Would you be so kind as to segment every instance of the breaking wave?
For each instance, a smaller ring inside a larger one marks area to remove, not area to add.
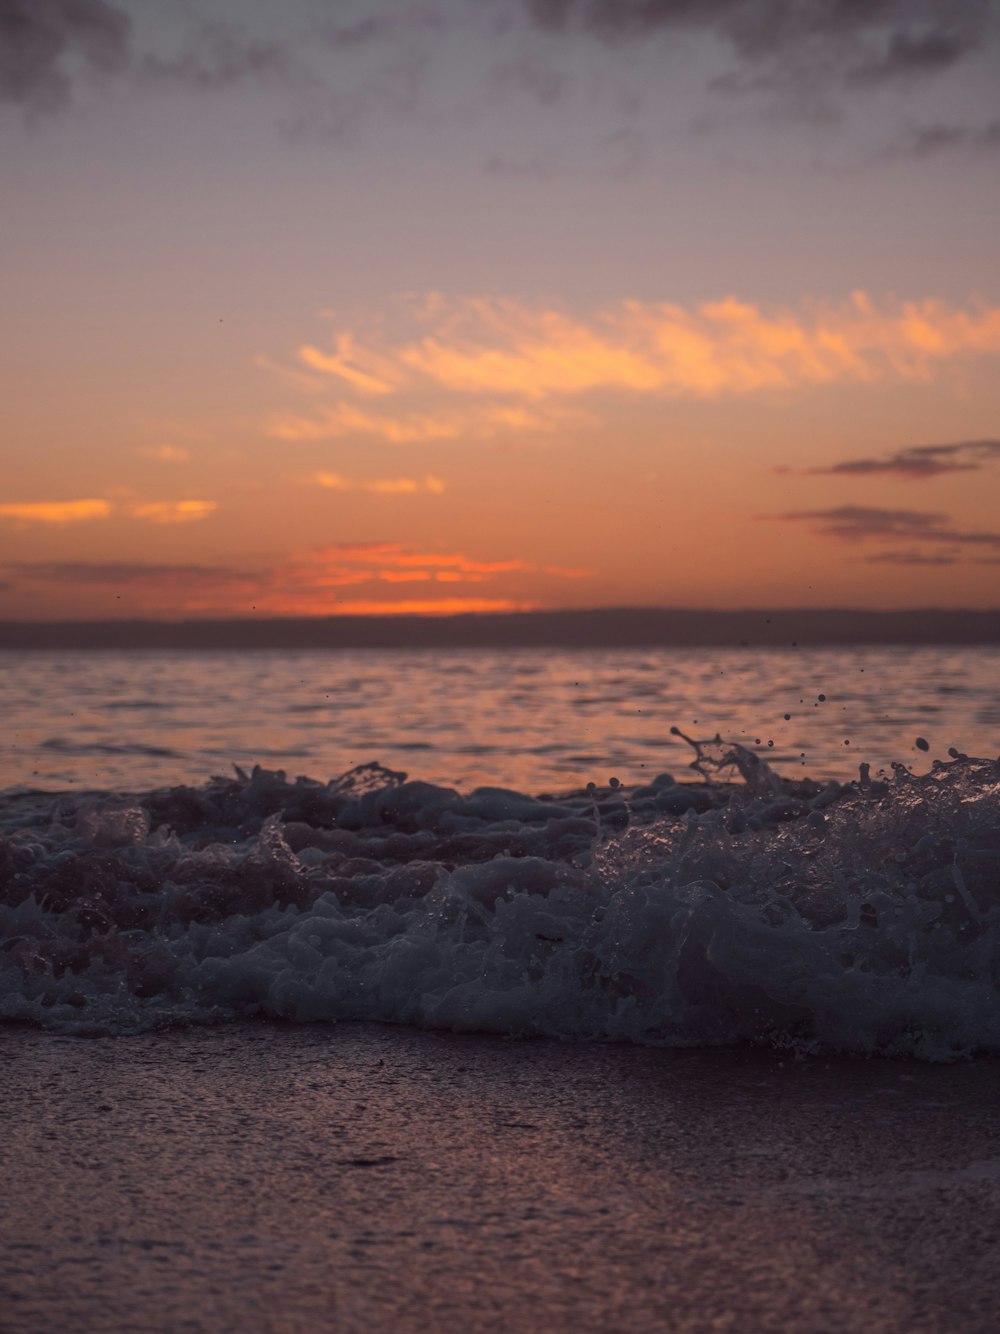
[[[644,787],[594,786],[555,798],[485,786],[464,794],[370,764],[326,783],[264,770],[126,796],[104,793],[57,795],[12,788],[0,795],[0,1018],[76,1034],[124,1034],[162,1026],[262,1016],[293,1021],[368,1019],[457,1030],[676,1045],[763,1043],[798,1051],[903,1054],[941,1061],[1000,1047],[1000,762],[955,755],[918,776],[899,765],[891,777],[822,784],[781,778],[753,753],[719,740],[694,744],[696,782],[661,775]]]

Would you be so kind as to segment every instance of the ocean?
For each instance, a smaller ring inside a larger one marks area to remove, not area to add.
[[[191,784],[253,764],[324,780],[374,760],[417,779],[461,788],[500,784],[533,793],[568,789],[617,776],[622,783],[639,783],[666,769],[686,774],[690,751],[669,729],[701,737],[717,734],[758,751],[784,775],[855,779],[860,761],[885,770],[895,762],[927,766],[916,737],[926,738],[931,754],[946,758],[948,747],[991,757],[1000,753],[1000,647],[872,647],[857,648],[557,650],[553,649],[465,650],[30,652],[0,651],[0,709],[7,725],[0,739],[0,787],[19,784],[46,789],[140,789],[180,782]]]
[[[260,1017],[295,1021],[376,1020],[444,1030],[687,1046],[746,1042],[801,1053],[912,1055],[935,1061],[1000,1050],[1000,741],[997,649],[859,649],[576,651],[4,654],[0,690],[8,725],[3,750],[0,1017],[70,1034],[117,1034]]]

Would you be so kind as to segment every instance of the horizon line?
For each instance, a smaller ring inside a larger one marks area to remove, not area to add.
[[[167,619],[136,617],[30,620],[0,619],[0,649],[248,649],[436,647],[770,647],[810,645],[885,644],[1000,644],[1000,608],[754,608],[736,609],[616,606],[599,608],[427,614],[330,614],[298,617],[266,615]]]

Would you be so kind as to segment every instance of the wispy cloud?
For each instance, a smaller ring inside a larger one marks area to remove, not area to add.
[[[339,491],[360,491],[383,496],[410,495],[421,493],[440,495],[446,490],[444,481],[432,475],[427,475],[420,479],[404,477],[365,479],[352,479],[333,472],[318,472],[314,480],[322,487]]]
[[[883,156],[890,158],[911,158],[924,159],[949,153],[960,152],[979,154],[1000,153],[1000,117],[983,124],[977,125],[959,124],[952,122],[937,122],[921,124],[910,128],[888,147]]]
[[[528,13],[543,31],[560,34],[582,33],[610,44],[646,41],[660,33],[684,32],[707,35],[728,44],[744,63],[766,67],[804,62],[816,66],[822,77],[863,84],[934,75],[951,68],[982,48],[996,29],[996,16],[988,6],[955,5],[951,0],[927,0],[918,6],[889,0],[843,3],[838,0],[798,0],[794,5],[772,0],[523,0]]]
[[[299,359],[311,369],[340,378],[362,393],[378,395],[392,392],[400,383],[400,370],[389,360],[381,357],[369,350],[358,350],[351,333],[341,332],[334,336],[335,352],[326,353],[311,345],[303,345],[298,352]]]
[[[345,402],[340,402],[311,416],[288,414],[276,416],[268,424],[268,433],[275,438],[290,441],[313,441],[354,436],[373,436],[394,444],[407,444],[455,438],[461,430],[459,423],[445,415],[420,413],[391,415],[364,410]]]
[[[891,565],[936,567],[951,566],[957,563],[960,558],[958,554],[953,552],[922,552],[910,550],[888,550],[868,555],[862,558],[867,564],[887,564]]]
[[[196,21],[186,31],[178,49],[169,55],[149,54],[134,59],[132,73],[140,81],[173,84],[187,89],[213,91],[248,82],[258,83],[269,80],[283,80],[301,73],[289,48],[283,43],[248,32],[242,24],[202,18]]]
[[[192,522],[208,517],[217,509],[217,501],[194,499],[139,502],[121,505],[106,499],[90,498],[70,501],[44,501],[0,504],[0,516],[22,522],[61,525],[109,518],[116,514],[121,514],[158,524],[175,524]]]
[[[61,525],[110,517],[112,510],[110,502],[103,499],[82,499],[69,501],[48,501],[0,504],[0,516],[24,522]]]
[[[217,501],[189,499],[180,501],[139,503],[133,506],[130,511],[133,516],[157,524],[182,524],[199,521],[208,517],[218,508]]]
[[[293,1],[281,7],[280,21],[265,6],[190,4],[173,6],[157,26],[131,21],[127,0],[4,0],[0,37],[0,100],[34,113],[67,105],[81,84],[114,79],[132,89],[167,88],[210,94],[250,86],[278,86],[287,108],[280,121],[286,134],[340,141],[374,116],[416,119],[469,114],[474,82],[480,111],[500,100],[548,110],[580,97],[580,47],[601,43],[605,78],[614,63],[624,103],[635,89],[634,47],[657,40],[701,44],[689,66],[705,69],[710,89],[754,97],[794,96],[800,109],[810,98],[858,96],[869,88],[917,84],[958,73],[995,43],[999,26],[996,5],[952,0],[673,0],[497,0],[478,5],[452,0],[422,4],[372,0],[347,12]],[[504,149],[488,156],[494,168],[521,161]],[[456,50],[474,79],[454,80]],[[709,77],[721,62],[727,69],[723,78]]]
[[[498,613],[535,610],[537,602],[504,598],[484,598],[464,597],[460,598],[396,599],[348,599],[340,601],[329,610],[330,614],[343,615],[375,616],[403,615],[436,616],[483,613]],[[317,613],[316,604],[304,599],[298,600],[291,596],[277,600],[262,608],[275,614],[290,615],[308,615]]]
[[[189,613],[235,614],[252,611],[289,615],[360,614],[451,614],[463,611],[503,611],[536,607],[537,597],[518,594],[532,575],[554,580],[586,578],[589,570],[538,565],[519,558],[496,559],[472,557],[463,552],[413,547],[390,541],[336,543],[322,548],[303,550],[273,564],[248,568],[198,563],[50,561],[0,563],[0,575],[13,586],[38,585],[88,587],[105,597],[112,592],[128,606],[129,595],[145,609]],[[419,597],[400,598],[397,591],[419,585]],[[481,595],[478,586],[496,583],[496,594]]]
[[[852,459],[817,468],[807,469],[808,474],[834,476],[868,476],[881,474],[916,480],[927,479],[946,474],[981,470],[989,461],[1000,459],[1000,440],[984,439],[938,445],[910,446],[883,456]]]
[[[888,31],[882,41],[864,50],[846,73],[850,81],[857,84],[876,83],[926,77],[943,72],[962,62],[979,47],[979,35],[968,26],[963,30],[950,25],[946,11],[942,10],[939,22],[927,27],[897,28]]]
[[[303,77],[303,70],[286,45],[248,31],[241,24],[205,17],[189,9],[179,41],[170,53],[137,50],[136,32],[126,6],[107,0],[4,0],[0,10],[0,101],[18,105],[28,113],[49,112],[68,106],[83,75],[92,81],[126,80],[139,85],[158,84],[211,91],[246,82]]]
[[[941,563],[938,559],[928,562],[921,559],[929,553],[922,548],[929,548],[932,556],[941,545],[955,549],[947,554],[954,560],[959,552],[964,556],[983,549],[1000,551],[1000,532],[965,530],[954,526],[949,515],[942,512],[846,505],[824,509],[795,511],[764,517],[779,521],[808,525],[818,535],[850,543],[897,543],[901,540],[916,544],[905,550],[902,561],[896,547],[887,548],[880,558],[884,561],[889,559],[888,551],[895,551],[895,563]]]
[[[394,542],[374,542],[370,543],[339,543],[306,553],[291,567],[298,574],[308,578],[308,571],[321,578],[353,572],[360,566],[369,578],[379,578],[384,570],[421,569],[442,572],[461,578],[470,577],[477,581],[484,576],[534,572],[538,567],[519,559],[483,560],[469,557],[463,553],[413,549]]]
[[[381,395],[425,395],[432,389],[481,400],[481,421],[512,406],[512,400],[537,406],[545,399],[568,399],[597,391],[677,397],[715,397],[850,381],[914,380],[929,377],[935,368],[966,357],[1000,354],[1000,308],[981,304],[963,310],[935,300],[876,302],[860,291],[844,303],[815,304],[799,312],[787,309],[766,310],[730,296],[691,307],[629,300],[586,317],[503,299],[472,298],[450,301],[437,295],[402,312],[422,326],[419,333],[395,337],[338,332],[334,343],[351,349],[352,365],[362,376],[377,375]],[[382,416],[343,401],[313,417],[277,419],[270,429],[281,438],[306,439],[366,432],[401,442],[455,436],[461,429],[460,420],[447,414]]]
[[[520,558],[482,559],[461,552],[421,549],[394,542],[340,543],[299,553],[273,571],[254,593],[257,608],[287,614],[319,614],[326,612],[367,614],[401,612],[448,614],[460,611],[526,609],[537,604],[535,598],[518,596],[506,585],[493,597],[455,595],[456,586],[515,581],[540,573],[555,578],[584,578],[588,572],[539,567]],[[419,585],[424,596],[402,601],[386,595],[398,585]],[[366,586],[366,597],[343,599],[340,589]]]

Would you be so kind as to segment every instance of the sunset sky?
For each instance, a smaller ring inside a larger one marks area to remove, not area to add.
[[[610,606],[1000,606],[1000,4],[978,0],[452,0],[0,0],[0,152],[3,164],[0,359],[0,618],[227,616]]]

